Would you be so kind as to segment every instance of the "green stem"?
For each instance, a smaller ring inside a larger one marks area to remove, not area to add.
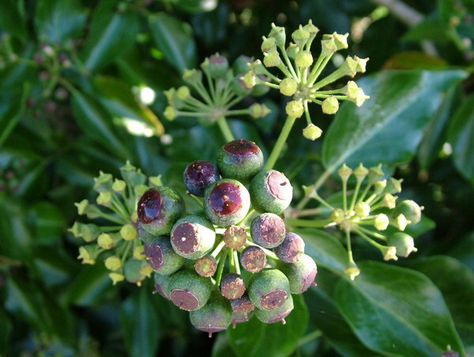
[[[293,219],[289,218],[284,221],[289,225],[292,226],[300,227],[315,228],[323,228],[325,227],[333,221],[331,219],[313,220]]]
[[[227,143],[234,140],[234,136],[227,122],[225,117],[222,117],[217,120],[217,123]]]
[[[239,262],[238,253],[235,249],[233,252],[234,263],[236,272],[239,275],[241,275],[240,263]]]
[[[264,248],[261,246],[252,242],[252,241],[247,240],[246,243],[247,246],[256,246],[263,250],[265,252],[266,256],[278,261],[279,261],[279,259],[277,255],[275,253],[268,249]]]
[[[227,253],[225,248],[222,252],[219,262],[217,270],[216,281],[217,286],[220,287],[221,282],[224,268],[227,257]]]
[[[279,157],[293,126],[295,122],[296,118],[291,117],[287,117],[285,123],[274,147],[265,165],[264,170],[271,170],[274,166]]]
[[[330,176],[332,172],[332,170],[326,170],[319,178],[316,182],[313,188],[313,192],[317,192],[317,191],[324,183]],[[311,198],[311,194],[307,194],[301,201],[297,206],[297,210],[302,210],[307,204]]]
[[[350,264],[355,264],[353,258],[351,243],[350,231],[348,230],[345,231],[346,235],[346,243],[348,254],[348,259]]]

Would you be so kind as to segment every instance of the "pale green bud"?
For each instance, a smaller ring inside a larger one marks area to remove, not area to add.
[[[93,245],[89,245],[85,246],[81,246],[79,249],[79,254],[78,259],[82,261],[82,264],[87,264],[91,265],[95,264],[95,261],[98,255],[97,247]]]
[[[365,178],[368,174],[369,170],[360,163],[358,167],[354,170],[354,174],[357,180],[360,181],[364,180]]]
[[[295,43],[299,46],[302,47],[308,40],[310,36],[310,33],[307,31],[300,25],[300,27],[292,33],[292,38]]]
[[[115,285],[120,282],[122,282],[125,278],[123,274],[119,273],[111,272],[113,273],[109,273],[109,277],[112,281],[113,285]]]
[[[268,37],[273,38],[275,39],[276,45],[280,47],[285,46],[286,39],[286,35],[285,28],[278,26],[276,26],[273,22],[272,24],[272,28],[268,36]]]
[[[300,100],[291,100],[286,106],[286,112],[289,117],[295,118],[299,118],[303,115],[304,111],[304,107],[302,101]]]
[[[385,207],[391,209],[395,208],[396,204],[397,197],[392,195],[393,194],[386,193],[388,194],[385,194],[383,199]]]
[[[370,168],[369,171],[368,180],[370,184],[374,184],[378,181],[384,177],[384,173],[383,173],[381,164],[378,164],[380,165]]]
[[[252,71],[250,71],[246,73],[242,78],[244,85],[247,89],[252,89],[256,84],[256,79],[257,81],[256,74]]]
[[[94,179],[94,190],[97,192],[109,191],[111,189],[112,183],[112,176],[111,174],[107,174],[100,171],[99,176],[95,178]]]
[[[400,231],[404,231],[408,224],[410,223],[407,219],[403,214],[399,214],[395,219],[395,225]]]
[[[285,78],[279,83],[280,93],[281,93],[286,96],[291,96],[295,94],[298,88],[298,83],[292,78]]]
[[[202,72],[195,69],[190,69],[192,70],[185,70],[183,74],[183,80],[188,83],[194,85],[202,81]]]
[[[324,37],[322,41],[321,39],[321,48],[322,46],[321,55],[324,57],[330,56],[334,54],[337,50],[337,47],[333,38],[330,38],[324,39]]]
[[[330,96],[323,101],[321,106],[322,108],[323,113],[330,115],[334,114],[338,111],[339,107],[339,103],[336,97],[332,96]]]
[[[295,58],[295,62],[297,66],[303,69],[310,67],[313,63],[313,58],[312,54],[308,51],[301,51],[296,54]]]
[[[277,50],[273,50],[269,52],[264,54],[264,57],[263,62],[266,67],[278,67],[282,62],[280,58],[279,54]]]
[[[357,85],[354,81],[349,81],[347,85],[347,90],[346,94],[348,99],[354,103],[359,107],[363,105],[366,100],[370,98],[369,96],[365,95],[364,91],[359,87]]]
[[[123,239],[127,241],[129,241],[133,240],[137,238],[137,232],[134,226],[130,224],[125,224],[120,230],[120,234]]]
[[[113,248],[115,244],[115,242],[111,235],[106,233],[103,233],[99,235],[97,239],[97,245],[101,248],[105,250],[109,250]]]
[[[290,43],[286,50],[288,57],[294,59],[298,53],[299,53],[300,49],[295,43]]]
[[[83,215],[86,214],[86,209],[87,209],[89,205],[89,201],[86,199],[83,200],[77,203],[75,203],[73,204],[77,207],[77,211],[79,215]]]
[[[182,86],[178,88],[176,93],[178,98],[183,101],[187,100],[190,96],[190,91],[188,87],[186,86]]]
[[[256,103],[249,107],[250,115],[253,117],[251,118],[257,119],[262,118],[266,116],[270,113],[270,109],[266,106],[263,104]]]
[[[338,208],[336,210],[335,208],[331,214],[331,217],[330,217],[333,222],[337,224],[341,223],[345,218],[345,215],[343,210]]]
[[[314,124],[310,123],[303,129],[303,136],[307,139],[313,141],[314,141],[320,137],[321,137],[322,133],[322,130]]]
[[[351,175],[352,173],[352,169],[345,164],[344,164],[339,168],[338,173],[338,174],[343,181],[347,181]]]
[[[365,202],[360,202],[355,205],[355,212],[358,217],[363,218],[369,216],[371,209],[369,204]]]
[[[143,245],[138,245],[140,246],[136,246],[133,250],[133,258],[137,260],[144,260],[146,257],[144,253],[144,249]]]
[[[112,193],[110,192],[100,192],[96,200],[97,204],[107,207],[109,207],[111,203],[112,199]]]
[[[261,46],[261,50],[263,53],[267,53],[271,51],[276,50],[276,43],[275,38],[271,37],[269,38],[263,37],[263,41]]]
[[[386,246],[388,247],[383,247],[381,250],[383,255],[383,259],[386,261],[393,260],[395,261],[399,259],[398,258],[396,255],[396,253],[397,251],[395,246]]]
[[[164,114],[165,118],[170,121],[173,121],[177,116],[177,114],[175,108],[171,106],[167,106],[165,109]]]
[[[309,20],[307,24],[303,26],[303,29],[308,32],[311,36],[316,36],[316,35],[319,31],[319,29],[315,26],[313,24],[311,20]]]
[[[104,262],[106,268],[111,271],[116,271],[120,269],[121,269],[122,265],[120,258],[119,258],[116,256],[109,256]]]
[[[389,224],[389,219],[387,215],[385,214],[378,214],[374,219],[374,226],[377,230],[382,231],[386,230]]]
[[[113,185],[112,184],[112,189],[113,191],[118,193],[122,193],[125,191],[126,185],[125,181],[117,179],[115,179]]]
[[[354,281],[356,277],[360,275],[360,271],[358,267],[354,264],[356,263],[350,263],[350,265],[346,268],[344,272],[346,276],[348,276],[350,280]]]

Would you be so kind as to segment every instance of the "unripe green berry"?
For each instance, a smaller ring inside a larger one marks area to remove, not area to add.
[[[154,275],[154,283],[155,281],[154,289],[153,293],[157,293],[161,295],[165,299],[169,300],[170,292],[169,288],[171,280],[171,276],[167,276],[156,273]]]
[[[130,241],[136,239],[138,234],[136,229],[133,225],[129,224],[125,224],[120,230],[120,234],[123,239],[127,241]]]
[[[176,94],[179,100],[183,101],[187,100],[190,96],[190,91],[188,87],[186,86],[182,86],[178,88]]]
[[[111,235],[106,233],[103,233],[99,235],[97,239],[97,243],[99,247],[105,250],[108,250],[113,248],[115,244],[115,242]]]
[[[248,294],[251,301],[259,310],[273,310],[283,305],[287,299],[291,298],[290,289],[290,284],[286,276],[280,270],[274,269],[267,269],[255,275],[251,282],[248,290]]]
[[[396,233],[389,237],[388,236],[387,244],[396,248],[396,252],[397,256],[404,257],[408,257],[412,252],[416,252],[417,250],[415,247],[414,239],[407,234],[403,233]]]
[[[290,285],[291,293],[296,294],[301,294],[308,290],[314,283],[317,273],[317,268],[316,264],[312,258],[305,254],[300,257],[300,259],[294,263],[290,264],[286,264],[282,266],[282,270],[288,278]]]
[[[285,78],[280,82],[279,87],[280,93],[286,96],[291,96],[295,94],[298,88],[298,85],[296,81],[292,78]]]
[[[332,96],[330,96],[323,101],[322,105],[322,109],[323,113],[331,115],[336,113],[339,109],[339,103],[336,97]]]
[[[107,269],[112,271],[116,271],[121,269],[122,265],[120,258],[116,256],[109,256],[104,262],[105,265]]]
[[[223,77],[226,73],[229,66],[228,64],[228,60],[223,56],[218,54],[214,54],[209,57],[209,58],[205,60],[202,66],[203,70],[207,71],[207,72],[212,78],[216,78]]]
[[[190,311],[198,310],[206,304],[211,294],[211,284],[210,280],[199,276],[192,272],[184,270],[181,270],[171,276],[171,279],[169,287],[170,295],[170,300],[178,307],[183,310]]]
[[[175,108],[171,106],[167,106],[165,109],[164,114],[164,116],[167,120],[172,121],[177,117],[177,114]]]
[[[269,52],[264,54],[264,57],[263,62],[265,66],[269,68],[272,67],[278,67],[282,62],[280,58],[279,54],[277,50],[273,50]]]
[[[196,311],[192,311],[190,314],[190,320],[192,325],[199,330],[208,333],[210,338],[214,333],[226,330],[230,325],[232,321],[232,310],[229,302],[215,295],[212,298],[207,305]]]
[[[143,270],[148,265],[145,261],[141,261],[133,259],[129,259],[124,265],[123,270],[125,278],[128,282],[133,283],[140,285],[141,281],[143,281],[146,277]]]
[[[255,119],[263,118],[267,116],[270,112],[270,109],[266,106],[264,104],[254,103],[255,104],[251,105],[249,109],[251,117]]]
[[[268,212],[278,214],[282,213],[291,203],[293,196],[293,189],[291,184],[284,174],[275,170],[271,170],[269,171],[263,171],[253,178],[250,185],[250,191],[251,193],[253,206],[260,212]]]
[[[295,58],[295,62],[297,66],[303,69],[310,67],[313,63],[313,58],[312,54],[308,51],[301,51],[296,54]]]
[[[303,136],[307,139],[313,141],[317,140],[322,134],[322,130],[314,124],[310,123],[303,129]]]
[[[249,71],[249,66],[252,60],[249,56],[241,55],[234,61],[232,67],[234,74],[244,74]]]
[[[227,178],[233,178],[239,180],[244,180],[249,179],[261,170],[263,163],[263,154],[261,150],[254,142],[242,139],[238,139],[230,142],[221,147],[218,153],[217,161],[217,165],[223,176]]]
[[[162,275],[168,275],[172,274],[178,270],[182,267],[184,263],[184,258],[175,253],[168,238],[157,238],[151,243],[144,245],[144,253],[148,262],[153,270],[158,273]]]
[[[250,208],[250,195],[246,188],[238,181],[230,179],[223,179],[213,185],[206,190],[204,200],[204,207],[206,215],[211,222],[222,227],[227,227],[238,223],[244,219]]]
[[[301,118],[304,112],[303,102],[300,100],[292,100],[286,105],[285,110],[287,115],[292,118]]]
[[[202,257],[210,251],[214,245],[216,236],[213,225],[209,221],[202,217],[198,216],[187,216],[178,220],[173,227],[170,236],[171,244],[175,253],[185,258],[194,260]]]
[[[263,213],[254,219],[251,225],[251,235],[254,242],[261,246],[265,248],[274,248],[278,246],[282,243],[285,238],[286,232],[285,224],[283,220],[278,215],[271,213]]]
[[[255,316],[262,322],[268,324],[272,324],[280,322],[284,324],[286,323],[285,318],[291,313],[294,308],[293,300],[291,294],[286,301],[280,306],[272,310],[255,310]]]
[[[403,214],[412,224],[416,224],[420,222],[421,218],[421,208],[417,203],[412,200],[405,200],[401,202],[400,202],[394,210],[393,214],[396,216],[400,215],[398,214]]]

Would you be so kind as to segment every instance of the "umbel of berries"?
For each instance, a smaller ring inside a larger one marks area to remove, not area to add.
[[[301,237],[288,231],[281,214],[292,201],[292,186],[284,174],[274,170],[263,170],[263,153],[255,143],[242,139],[232,141],[221,148],[217,156],[217,164],[206,161],[195,161],[185,168],[183,177],[187,192],[195,200],[202,200],[202,211],[187,213],[179,194],[163,187],[147,190],[137,204],[139,222],[138,233],[144,244],[144,253],[151,268],[155,273],[155,291],[181,309],[190,313],[190,321],[197,329],[211,334],[250,320],[253,316],[267,324],[283,322],[294,308],[292,294],[302,294],[315,282],[317,270],[315,262],[304,251],[305,246]]]

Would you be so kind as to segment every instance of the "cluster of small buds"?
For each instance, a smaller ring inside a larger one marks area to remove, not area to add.
[[[325,207],[330,209],[331,215],[320,222],[324,227],[336,226],[345,233],[348,252],[348,265],[345,272],[353,281],[360,273],[353,259],[351,245],[351,234],[357,235],[379,250],[385,260],[396,260],[400,257],[406,257],[417,250],[412,237],[404,232],[408,225],[420,223],[422,207],[412,200],[399,200],[398,195],[402,190],[401,181],[391,177],[386,177],[380,165],[368,169],[361,164],[353,170],[344,164],[337,172],[342,182],[342,202],[336,206],[332,205],[321,197],[310,187],[305,188],[309,197],[316,199]],[[353,191],[348,191],[348,183],[352,177],[355,184]]]
[[[164,114],[166,119],[173,120],[177,117],[190,117],[197,118],[201,124],[206,125],[216,123],[221,124],[226,117],[243,116],[250,116],[255,119],[262,118],[268,115],[270,111],[264,104],[256,103],[247,108],[241,109],[231,109],[242,101],[248,95],[264,95],[268,89],[262,85],[252,89],[247,88],[240,77],[248,69],[248,65],[251,59],[244,56],[239,57],[231,67],[224,56],[216,54],[205,59],[201,66],[201,70],[193,69],[184,71],[183,79],[186,84],[178,88],[172,88],[165,92],[169,105],[165,108]]]
[[[323,113],[333,115],[339,110],[339,101],[350,101],[360,106],[369,98],[354,81],[349,81],[343,88],[333,89],[326,88],[343,77],[355,77],[357,73],[364,73],[368,59],[362,59],[356,56],[348,56],[342,64],[334,71],[323,78],[320,76],[335,53],[348,48],[347,38],[348,34],[341,35],[336,33],[323,35],[321,42],[321,52],[315,62],[311,51],[311,47],[319,31],[310,20],[307,25],[301,26],[291,34],[292,42],[287,45],[285,28],[273,25],[269,35],[263,38],[261,48],[263,55],[263,61],[257,60],[250,64],[250,69],[242,78],[247,88],[252,88],[257,85],[277,89],[285,96],[292,97],[286,106],[286,113],[288,117],[299,118],[305,114],[307,125],[303,131],[304,137],[310,140],[317,140],[322,134],[321,129],[312,123],[309,111],[308,103],[315,103],[321,106]],[[283,79],[270,72],[271,68],[277,68]]]
[[[199,330],[212,334],[247,321],[254,315],[261,321],[268,324],[285,321],[285,317],[293,310],[292,294],[302,294],[313,284],[317,273],[317,268],[313,259],[304,253],[305,244],[299,235],[287,231],[285,223],[281,216],[292,200],[293,188],[283,173],[273,170],[263,170],[264,159],[261,149],[253,142],[241,139],[226,143],[219,151],[216,164],[205,161],[197,161],[188,165],[184,172],[184,181],[188,195],[201,205],[202,211],[189,214],[183,206],[183,200],[174,199],[179,194],[164,186],[148,189],[138,201],[138,235],[144,245],[144,253],[148,262],[155,273],[155,291],[181,309],[190,312],[190,321]]]
[[[103,260],[106,268],[110,271],[109,276],[114,285],[125,280],[140,286],[142,281],[152,275],[152,268],[145,259],[144,246],[138,238],[137,221],[137,213],[136,209],[139,198],[151,187],[157,188],[161,187],[160,177],[147,177],[138,169],[128,163],[120,169],[121,179],[115,178],[110,174],[102,173],[95,179],[94,189],[98,194],[96,198],[96,203],[92,203],[85,199],[75,204],[79,215],[94,221],[86,223],[75,222],[69,230],[74,237],[80,239],[86,243],[79,248],[79,258],[83,264],[95,264],[98,259]]]

